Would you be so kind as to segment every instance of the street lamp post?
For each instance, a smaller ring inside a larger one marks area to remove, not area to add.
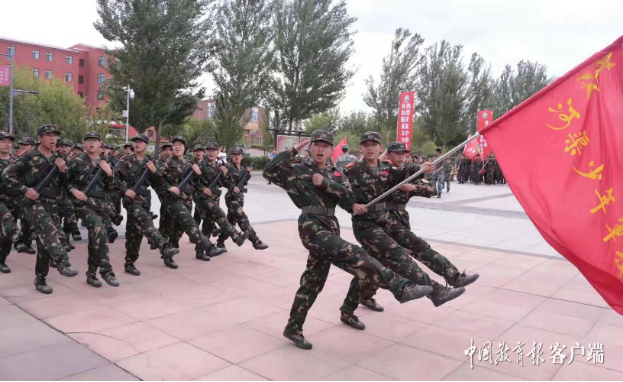
[[[127,94],[126,103],[126,109],[123,114],[126,118],[126,135],[125,144],[129,143],[129,116],[130,100],[130,96],[132,89],[131,89],[129,84],[123,89],[125,90]]]
[[[10,62],[10,91],[9,114],[9,134],[12,135],[13,133],[13,97],[14,93],[13,88],[14,84],[13,79],[14,78],[13,71],[14,67],[13,62],[13,55],[6,54],[0,53],[0,55],[4,56],[9,58]]]

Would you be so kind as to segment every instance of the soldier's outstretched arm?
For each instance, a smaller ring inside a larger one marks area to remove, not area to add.
[[[293,170],[291,166],[299,152],[294,148],[289,151],[282,152],[276,155],[266,167],[263,172],[263,177],[269,181],[283,188],[284,187],[288,177],[293,175]]]

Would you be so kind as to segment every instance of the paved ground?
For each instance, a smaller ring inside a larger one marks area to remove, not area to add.
[[[138,263],[143,275],[135,278],[120,271],[123,263],[123,239],[111,245],[113,267],[117,269],[121,287],[95,289],[85,284],[86,242],[81,242],[70,256],[82,275],[69,279],[52,272],[49,282],[55,293],[45,297],[32,287],[34,256],[12,253],[8,262],[14,273],[0,276],[0,380],[68,379],[73,380],[266,380],[396,380],[481,380],[548,379],[623,380],[623,318],[611,310],[571,264],[548,249],[505,186],[455,186],[440,199],[420,200],[410,206],[414,228],[460,268],[481,273],[481,279],[457,300],[435,309],[426,298],[401,305],[383,290],[377,297],[387,310],[379,314],[362,307],[357,313],[368,329],[358,332],[340,323],[338,310],[351,277],[338,269],[332,269],[328,282],[310,313],[304,332],[315,346],[312,351],[299,350],[281,336],[306,258],[296,232],[295,210],[282,191],[255,176],[248,199],[250,215],[260,235],[271,247],[265,251],[254,251],[249,243],[240,248],[229,245],[229,253],[206,263],[194,259],[192,246],[183,238],[183,252],[175,258],[181,268],[173,271],[163,266],[156,251],[144,250]],[[491,340],[495,358],[500,340],[514,348],[519,340],[523,342],[523,368],[517,362],[517,353],[508,350],[510,362],[497,365],[479,360],[476,351],[473,370],[465,353],[472,341],[479,347]],[[588,344],[603,343],[604,364],[593,364],[588,358]],[[552,364],[550,345],[566,345],[564,365]],[[533,367],[529,355],[534,340],[542,344],[542,365]],[[354,241],[347,215],[339,215],[346,239]],[[585,348],[585,356],[577,355],[569,366],[571,347],[577,343]]]

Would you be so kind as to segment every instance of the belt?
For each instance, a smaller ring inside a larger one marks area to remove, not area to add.
[[[406,209],[406,204],[388,203],[386,203],[386,206],[388,210],[401,211],[405,211]]]
[[[333,217],[335,214],[335,209],[333,208],[328,208],[328,209],[320,207],[314,206],[306,206],[301,208],[302,213],[305,214],[323,215],[324,216]]]
[[[387,203],[377,203],[372,206],[373,211],[382,211],[387,209],[386,204]]]

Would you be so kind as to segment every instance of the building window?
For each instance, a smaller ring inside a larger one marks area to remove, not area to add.
[[[81,75],[79,75],[79,84],[83,84],[84,80],[84,77]]]
[[[72,73],[67,73],[66,72],[65,77],[66,82],[72,82]]]
[[[97,75],[97,80],[99,84],[100,82],[100,84],[105,82],[105,74],[101,73]]]
[[[104,56],[99,56],[98,59],[98,66],[103,67],[105,67],[106,63],[106,57]]]
[[[78,96],[81,98],[83,98],[83,93],[82,92],[78,92]]]
[[[151,130],[146,131],[148,132],[148,136],[151,140],[152,139],[154,134],[152,133],[154,133],[153,130],[149,129]]]
[[[97,99],[99,100],[103,100],[104,98],[104,92],[102,90],[98,90],[97,93]]]
[[[52,78],[52,74],[53,74],[52,70],[46,70],[45,73],[45,77],[46,79],[50,79]]]
[[[79,59],[79,67],[83,67],[85,66],[85,62],[84,59]]]
[[[34,76],[38,78],[39,76],[39,69],[37,68],[33,68],[33,72]]]
[[[40,51],[38,50],[32,50],[32,57],[33,59],[37,59],[37,61],[40,57]]]
[[[208,118],[213,118],[215,113],[215,107],[213,103],[209,103],[211,104],[208,104],[208,109],[207,114]]]
[[[16,52],[16,48],[13,46],[8,46],[7,49],[7,54],[11,56],[14,56]]]
[[[258,120],[258,108],[254,108],[256,107],[252,108],[251,116],[250,120],[252,121],[250,122],[257,122]]]
[[[66,63],[71,65],[72,63],[73,65],[73,56],[68,55],[67,57],[66,55]]]
[[[53,61],[53,54],[54,53],[48,52],[46,54],[46,60],[49,61]]]

